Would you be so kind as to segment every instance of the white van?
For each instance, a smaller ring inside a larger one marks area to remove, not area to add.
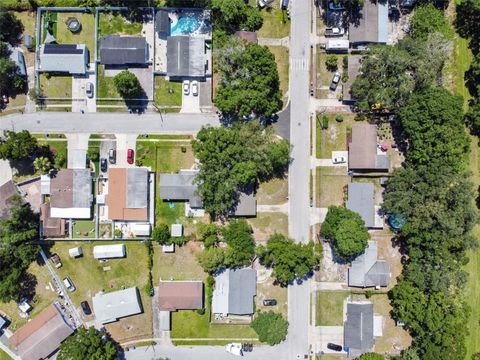
[[[75,291],[76,289],[71,280],[68,276],[63,279],[63,282],[66,288],[71,292]]]

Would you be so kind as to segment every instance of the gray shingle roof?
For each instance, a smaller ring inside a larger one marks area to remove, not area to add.
[[[240,315],[244,315],[253,314],[253,299],[256,294],[256,270],[249,268],[245,268],[241,269],[227,269],[215,277],[215,288],[212,301],[212,311],[216,313]]]
[[[348,286],[361,287],[388,286],[390,275],[390,266],[385,260],[377,260],[378,252],[376,241],[369,241],[364,253],[356,258],[352,263],[351,267],[348,270]]]
[[[90,169],[73,169],[73,207],[79,208],[83,208],[90,207],[92,200],[92,179]]]
[[[381,3],[368,0],[365,1],[362,9],[357,13],[358,17],[351,22],[349,26],[349,39],[351,43],[356,43],[360,44],[367,43],[386,43],[388,40],[388,6],[387,2]]]
[[[193,183],[198,171],[182,171],[176,174],[170,174],[164,173],[160,175],[159,188],[160,186],[160,198],[163,200],[189,201],[191,207],[195,208],[199,208],[203,206],[202,200],[197,193],[197,185]]]
[[[375,225],[375,214],[374,191],[374,183],[348,183],[348,199],[346,203],[346,207],[350,210],[355,212],[359,214],[364,221],[366,226],[370,228]]]
[[[136,287],[134,287],[107,293],[98,293],[92,298],[93,308],[97,322],[101,324],[104,324],[116,321],[121,318],[141,313],[142,312],[141,301]]]
[[[73,74],[85,74],[87,71],[87,67],[89,60],[89,54],[88,50],[84,44],[42,44],[40,47],[39,61],[38,70],[42,72],[59,72]]]
[[[146,64],[148,61],[148,46],[144,37],[121,36],[113,35],[106,36],[101,39],[100,52],[100,60],[101,64],[110,65],[139,64]]]
[[[155,24],[156,30],[160,38],[163,38],[170,35],[171,27],[171,23],[168,15],[168,11],[166,10],[157,10],[156,16],[155,19]]]
[[[344,325],[344,344],[345,348],[348,348],[350,354],[354,356],[358,356],[364,352],[368,352],[372,349],[374,344],[373,327],[373,304],[364,302],[364,303],[357,302],[359,303],[347,303],[347,319]]]
[[[187,36],[169,36],[167,39],[167,75],[170,77],[204,77],[205,75],[206,56],[205,51],[205,41],[203,38],[199,38]]]
[[[239,192],[239,197],[238,202],[235,206],[234,210],[231,211],[231,215],[239,217],[247,217],[256,216],[256,199],[253,190],[247,193],[243,192]]]
[[[377,170],[378,171],[388,171],[389,169],[390,163],[388,155],[384,154],[377,154],[377,129],[376,125],[368,124],[356,124],[352,126],[351,142],[349,142],[348,153],[349,168],[354,170],[367,171]]]
[[[127,191],[126,208],[146,208],[148,204],[148,168],[129,168],[127,171]]]

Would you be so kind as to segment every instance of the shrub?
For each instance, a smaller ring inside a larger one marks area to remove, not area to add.
[[[335,118],[336,121],[339,122],[343,122],[344,119],[342,115],[337,115]]]
[[[276,313],[269,311],[270,312],[261,313],[257,316],[251,324],[251,326],[255,331],[258,335],[261,342],[265,342],[270,345],[274,345],[278,344],[283,341],[286,337],[288,329],[288,322],[283,318],[281,314]]]
[[[338,66],[338,60],[336,55],[332,54],[326,56],[325,64],[327,68],[329,71],[333,71],[337,70]]]
[[[328,129],[329,125],[329,120],[328,116],[324,115],[322,117],[322,121],[321,126],[322,124],[322,129],[324,130]]]

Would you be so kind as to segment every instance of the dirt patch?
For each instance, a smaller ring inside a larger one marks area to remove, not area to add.
[[[285,214],[277,212],[264,212],[260,213],[257,213],[257,217],[247,220],[253,229],[254,237],[257,244],[264,244],[268,239],[272,235],[276,233],[280,233],[288,236],[288,216]]]
[[[333,252],[329,243],[327,242],[323,242],[323,258],[320,266],[320,270],[316,273],[315,278],[316,281],[333,282],[345,282],[348,266],[348,264],[340,264],[334,260]]]
[[[280,312],[286,319],[288,315],[288,304],[287,300],[288,296],[288,291],[286,287],[282,287],[274,284],[274,280],[271,276],[272,271],[259,264],[259,262],[255,260],[254,267],[257,271],[257,294],[255,299],[257,311],[271,311]],[[264,306],[262,301],[267,299],[274,299],[278,302],[276,306]]]

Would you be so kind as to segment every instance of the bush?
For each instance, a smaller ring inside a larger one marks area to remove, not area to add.
[[[202,315],[204,315],[206,311],[205,308],[200,308],[202,309],[198,309],[196,310],[197,314]]]
[[[124,98],[137,98],[142,97],[143,90],[139,81],[137,77],[132,73],[128,71],[124,70],[115,76],[113,80],[115,86],[119,94]]]
[[[270,312],[261,313],[257,316],[251,324],[252,329],[257,333],[261,342],[265,342],[271,345],[275,345],[281,342],[286,339],[288,328],[288,322],[283,318],[281,314],[276,313],[269,311]]]
[[[326,66],[329,71],[333,71],[337,70],[338,66],[338,59],[336,55],[332,54],[326,56],[325,64]]]
[[[164,245],[168,243],[171,237],[171,232],[170,234],[169,226],[166,224],[161,224],[154,228],[154,229],[152,233],[152,240],[157,241],[159,244]]]
[[[343,122],[344,119],[342,115],[337,115],[335,118],[336,121],[339,122]]]
[[[114,237],[117,238],[121,238],[122,236],[122,231],[119,229],[115,229],[114,233]]]
[[[87,154],[88,159],[93,162],[98,162],[99,160],[100,155],[99,151],[100,151],[99,147],[93,147],[88,149]]]
[[[322,129],[324,130],[328,129],[329,125],[329,120],[328,116],[324,115],[322,117],[322,123],[321,121]]]

